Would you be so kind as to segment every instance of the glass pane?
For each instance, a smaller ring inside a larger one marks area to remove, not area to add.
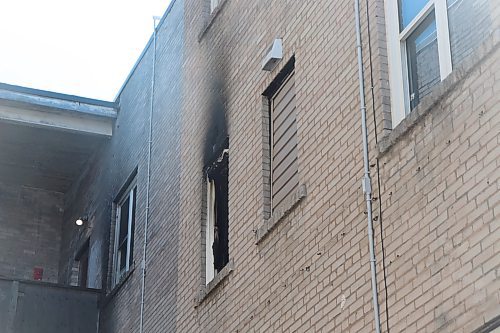
[[[123,240],[127,237],[128,231],[129,208],[130,201],[129,197],[120,207],[120,221],[119,236],[118,243],[121,244]]]
[[[129,266],[131,266],[133,262],[133,258],[134,240],[135,220],[136,200],[136,188],[134,188],[133,191],[133,197],[132,212],[131,221],[130,250],[129,262]]]
[[[118,252],[119,270],[120,272],[126,268],[126,244],[124,247],[120,248],[119,248]]]
[[[404,30],[404,29],[417,15],[424,7],[430,0],[398,0],[399,15],[400,27],[400,31]]]
[[[406,39],[408,70],[409,91],[410,99],[410,105],[411,109],[415,108],[421,99],[430,92],[432,87],[440,81],[439,63],[435,16],[433,11],[412,34]]]
[[[452,65],[455,66],[474,51],[486,38],[490,33],[492,29],[491,16],[490,0],[447,0],[449,29],[452,60]]]

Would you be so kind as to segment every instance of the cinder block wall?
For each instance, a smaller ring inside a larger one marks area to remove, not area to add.
[[[52,282],[57,282],[59,253],[61,241],[61,233],[64,203],[63,194],[19,185],[0,183],[0,227],[1,231],[0,236],[0,275],[7,278],[32,280],[35,266],[43,269],[43,281]]]

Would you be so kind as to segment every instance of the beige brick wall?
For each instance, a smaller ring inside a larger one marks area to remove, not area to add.
[[[186,0],[186,48],[183,116],[181,202],[177,332],[373,332],[369,261],[365,209],[360,183],[362,175],[362,158],[353,1],[248,1],[226,0],[216,15],[209,17],[203,0]],[[498,112],[492,110],[497,105],[498,53],[492,53],[457,85],[456,90],[441,100],[408,132],[380,157],[378,174],[375,132],[379,138],[391,132],[383,1],[370,1],[368,11],[362,2],[363,39],[372,168],[376,199],[375,206],[379,293],[383,331],[389,325],[392,332],[470,332],[498,314],[499,295],[498,202]],[[308,196],[257,246],[254,234],[264,220],[262,165],[262,93],[293,53],[296,57],[297,114],[299,143],[299,181],[307,186]],[[200,287],[201,265],[202,173],[211,82],[223,78],[230,140],[229,229],[230,256],[234,261],[234,271],[199,304],[194,301]],[[275,37],[283,37],[285,58],[271,74],[260,70],[261,60]],[[387,285],[385,289],[381,250],[380,220],[382,216]],[[370,16],[370,44],[368,38],[366,13]],[[375,130],[373,112],[378,120]],[[382,183],[379,197],[378,179]]]
[[[389,295],[390,322],[395,331],[416,332],[471,332],[500,313],[500,248],[499,197],[500,183],[499,162],[500,118],[498,113],[500,65],[498,66],[499,52],[497,47],[476,64],[467,75],[452,75],[449,81],[457,84],[448,95],[438,101],[423,118],[380,158],[384,222],[384,236],[386,248]]]
[[[175,15],[159,33],[158,74],[153,145],[150,228],[146,283],[144,332],[238,332],[373,332],[373,320],[365,204],[360,184],[363,168],[355,39],[353,0],[271,1],[224,0],[215,14],[209,15],[209,0],[176,0]],[[490,39],[488,52],[483,50],[436,89],[436,93],[397,128],[391,131],[389,89],[383,0],[361,1],[361,14],[373,188],[379,295],[383,331],[400,332],[471,332],[500,313],[499,258],[499,115],[497,111],[499,90],[498,37]],[[300,184],[307,186],[307,196],[256,245],[256,233],[267,217],[264,176],[262,94],[292,54],[296,57],[295,68]],[[117,129],[111,143],[124,142],[109,164],[111,170],[124,161],[138,167],[138,205],[134,273],[101,310],[101,332],[138,332],[142,246],[145,215],[145,165],[151,50],[148,51],[123,92]],[[201,302],[196,301],[202,282],[203,165],[214,95],[226,106],[229,138],[229,249],[234,268]],[[275,37],[283,38],[285,58],[272,73],[261,71],[261,60]],[[175,44],[183,55],[182,77],[177,54],[168,47]],[[177,105],[181,83],[183,92],[181,111]],[[108,224],[111,213],[107,210],[102,222]],[[127,135],[130,126],[140,132]],[[184,13],[184,26],[176,20]],[[491,14],[498,19],[498,7]],[[119,178],[129,175],[122,170]]]

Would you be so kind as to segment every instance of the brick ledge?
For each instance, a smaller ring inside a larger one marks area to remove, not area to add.
[[[213,11],[206,22],[203,26],[201,31],[198,36],[198,42],[202,42],[201,41],[206,33],[212,25],[215,19],[219,14],[227,1],[228,0],[220,0],[219,4],[218,5]]]
[[[230,274],[234,269],[234,261],[232,258],[224,267],[207,285],[202,287],[199,292],[195,299],[195,307],[197,307],[223,282]]]
[[[307,189],[305,184],[301,184],[298,188],[294,194],[289,198],[281,205],[274,210],[273,215],[268,219],[263,221],[263,223],[259,227],[256,232],[256,246],[281,222],[307,195]]]

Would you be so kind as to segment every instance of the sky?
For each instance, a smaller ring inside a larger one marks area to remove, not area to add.
[[[24,0],[0,0],[0,82],[68,94],[109,101],[113,101],[125,80],[153,32],[153,16],[162,16],[171,0]]]

